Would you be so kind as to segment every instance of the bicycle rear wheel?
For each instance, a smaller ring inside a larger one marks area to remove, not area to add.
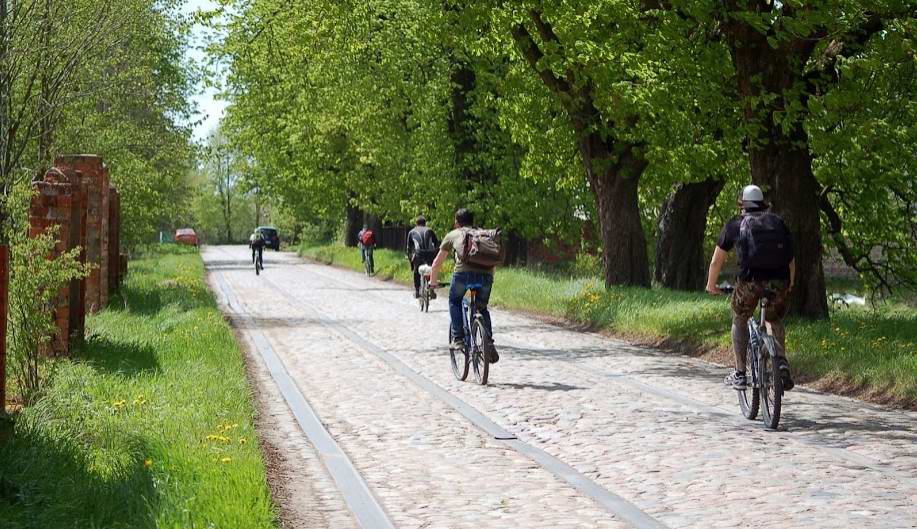
[[[428,303],[428,283],[426,277],[422,277],[421,282],[418,300],[421,312],[426,312],[426,306]]]
[[[759,378],[761,382],[761,388],[760,392],[762,404],[761,409],[765,428],[776,429],[779,423],[782,405],[783,387],[783,378],[774,359],[775,347],[773,336],[763,336],[763,348],[759,364]]]
[[[452,330],[450,325],[449,333],[450,355],[450,362],[453,374],[457,380],[462,381],[466,380],[469,370],[469,357],[467,351],[464,349],[457,350],[452,348],[451,345],[454,341],[454,338]]]
[[[483,317],[478,314],[473,321],[471,327],[471,362],[476,382],[481,385],[486,385],[489,373],[489,363],[485,354],[483,344],[487,343],[489,336],[483,321]]]
[[[256,258],[255,263],[255,267],[256,275],[260,275],[260,272],[262,268],[261,258]]]
[[[737,390],[737,393],[740,407],[743,414],[748,420],[754,420],[758,415],[760,399],[760,394],[757,382],[759,378],[758,376],[756,356],[753,348],[750,343],[746,353],[746,371],[749,375],[749,383],[745,390]]]

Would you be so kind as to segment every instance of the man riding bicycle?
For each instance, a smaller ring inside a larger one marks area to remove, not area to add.
[[[785,355],[785,327],[782,321],[787,311],[791,292],[795,277],[795,260],[793,256],[793,244],[790,232],[782,218],[768,211],[769,207],[760,188],[750,184],[743,189],[739,203],[742,214],[732,219],[724,226],[716,245],[709,269],[706,291],[711,294],[722,294],[716,283],[729,251],[736,247],[739,267],[739,272],[731,303],[733,318],[731,333],[735,357],[735,371],[724,379],[724,383],[738,390],[746,389],[746,354],[750,338],[746,323],[753,313],[760,299],[769,291],[775,292],[767,305],[765,319],[776,342],[777,365],[783,375],[783,390],[790,390],[794,384],[790,376],[789,365]]]
[[[433,262],[430,278],[430,286],[435,289],[438,285],[438,276],[444,262],[451,254],[455,254],[456,262],[449,295],[449,306],[453,343],[449,346],[454,349],[465,348],[462,300],[468,290],[467,285],[480,283],[481,287],[477,294],[477,304],[479,312],[483,318],[489,336],[493,336],[488,303],[494,280],[494,267],[486,267],[464,262],[459,258],[459,250],[465,243],[466,234],[473,225],[473,213],[467,209],[463,208],[456,211],[454,219],[454,229],[444,237],[439,247],[439,251]],[[491,338],[488,343],[482,345],[490,363],[498,362],[499,356]]]
[[[421,265],[431,265],[438,251],[439,241],[434,231],[426,226],[426,219],[422,215],[417,217],[414,228],[408,233],[406,243],[406,252],[413,274],[414,287],[415,291],[414,295],[415,299],[420,297],[420,293],[421,277],[419,269]],[[431,292],[431,297],[435,299],[435,293]]]
[[[374,264],[373,251],[376,244],[375,234],[372,229],[369,228],[368,224],[364,224],[362,229],[358,233],[357,237],[361,258],[361,262],[365,264],[369,260],[368,273],[373,273],[374,269]]]
[[[256,254],[259,261],[263,264],[263,251],[265,244],[264,236],[257,228],[250,236],[249,245],[252,250],[252,262],[254,263],[256,259]]]

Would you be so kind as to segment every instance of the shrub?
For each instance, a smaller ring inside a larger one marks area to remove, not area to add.
[[[27,237],[23,232],[10,234],[10,274],[8,336],[8,348],[10,356],[10,370],[24,404],[29,404],[40,392],[45,373],[48,346],[56,331],[53,311],[55,302],[61,289],[74,279],[79,279],[88,275],[91,266],[78,263],[79,249],[71,250],[51,260],[56,241],[57,229],[52,229],[41,236],[34,238]]]

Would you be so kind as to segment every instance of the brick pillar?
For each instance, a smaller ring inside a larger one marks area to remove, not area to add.
[[[99,297],[100,309],[105,308],[108,304],[110,290],[109,286],[110,242],[109,224],[110,220],[110,189],[109,170],[107,166],[103,164],[102,171],[102,178],[100,183],[102,192],[100,234],[100,252]]]
[[[56,258],[68,250],[71,243],[75,239],[71,233],[80,229],[73,230],[73,196],[72,187],[70,183],[33,182],[34,193],[31,200],[29,237],[36,237],[55,227],[58,228],[56,244],[49,258]],[[58,330],[49,346],[49,353],[53,355],[67,355],[70,351],[71,312],[70,307],[70,285],[61,288],[54,302],[54,319]]]
[[[84,181],[81,173],[77,171],[54,168],[45,175],[45,182],[56,183],[67,183],[71,185],[72,201],[70,227],[70,238],[68,244],[68,250],[80,248],[78,259],[81,264],[86,264],[87,218],[87,208],[88,182]],[[87,278],[73,279],[69,286],[69,335],[72,340],[82,341],[85,335],[86,293]]]
[[[108,287],[110,294],[118,290],[120,274],[120,197],[114,186],[109,186],[109,198],[108,257]]]
[[[107,209],[103,209],[103,196],[108,193],[103,193],[103,183],[104,179],[102,158],[95,155],[69,155],[57,158],[54,165],[63,172],[74,171],[82,174],[81,181],[86,183],[86,246],[86,259],[93,267],[86,281],[84,294],[85,304],[85,309],[91,312],[98,312],[103,306],[101,292],[102,279],[101,268],[103,258],[102,245],[103,216],[107,226]],[[104,187],[107,191],[107,181]]]

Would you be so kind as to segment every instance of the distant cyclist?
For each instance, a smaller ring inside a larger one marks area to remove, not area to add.
[[[716,282],[727,257],[727,253],[736,247],[739,267],[739,272],[731,303],[733,314],[732,339],[735,356],[735,371],[724,379],[725,384],[741,390],[747,388],[746,371],[746,353],[749,341],[747,322],[767,288],[774,291],[776,296],[768,303],[765,318],[771,329],[771,335],[776,338],[778,366],[783,374],[785,391],[791,389],[794,384],[790,376],[789,365],[785,355],[785,327],[782,321],[787,311],[791,292],[795,277],[795,263],[791,233],[782,218],[768,211],[769,205],[765,202],[762,190],[758,186],[750,185],[743,189],[739,203],[742,214],[730,220],[723,229],[718,239],[709,270],[706,291],[712,294],[722,294]]]
[[[415,226],[408,234],[406,241],[406,254],[409,261],[413,274],[414,287],[415,291],[414,295],[415,299],[420,297],[420,290],[421,280],[419,268],[422,264],[431,265],[438,251],[439,241],[434,231],[426,225],[428,223],[423,215],[416,217]],[[435,298],[435,293],[431,293],[433,298]]]
[[[249,245],[252,251],[252,263],[255,263],[256,257],[262,264],[263,269],[263,251],[265,244],[264,236],[261,231],[256,229],[251,235],[249,241]]]
[[[439,251],[433,262],[430,278],[430,286],[435,289],[438,284],[438,276],[443,264],[451,254],[455,254],[456,262],[449,295],[449,305],[453,342],[450,346],[454,349],[464,348],[464,333],[462,300],[467,290],[467,285],[476,283],[482,285],[477,295],[477,303],[479,312],[483,317],[489,336],[493,336],[488,304],[494,280],[494,266],[482,266],[464,262],[461,257],[467,236],[473,225],[473,213],[467,209],[463,208],[456,211],[454,227],[443,239],[439,247]],[[491,338],[489,343],[482,344],[491,364],[498,362],[499,356]]]
[[[367,272],[371,275],[374,271],[374,263],[373,252],[376,245],[376,240],[374,231],[365,223],[357,236],[359,249],[361,256],[361,261],[365,264],[368,262]]]

